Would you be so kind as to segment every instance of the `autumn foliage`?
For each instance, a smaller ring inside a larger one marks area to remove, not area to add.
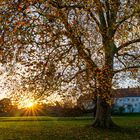
[[[3,0],[0,7],[2,15],[0,21],[1,27],[1,63],[11,63],[17,65],[17,64],[26,69],[22,74],[22,72],[18,73],[23,77],[22,82],[24,86],[36,91],[35,93],[41,93],[40,96],[44,95],[43,93],[47,91],[48,95],[56,91],[67,98],[67,95],[74,96],[80,93],[84,94],[87,93],[91,94],[97,89],[97,112],[94,126],[105,127],[114,126],[111,120],[110,107],[112,100],[112,89],[114,81],[121,76],[118,74],[123,72],[129,76],[130,76],[134,73],[139,73],[140,63],[140,50],[139,46],[140,38],[140,20],[139,22],[140,5],[139,0],[74,0]]]

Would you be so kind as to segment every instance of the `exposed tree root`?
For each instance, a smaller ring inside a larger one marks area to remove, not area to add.
[[[97,128],[109,129],[114,128],[118,128],[120,127],[116,125],[111,119],[107,120],[102,120],[96,119],[92,125],[92,127]]]

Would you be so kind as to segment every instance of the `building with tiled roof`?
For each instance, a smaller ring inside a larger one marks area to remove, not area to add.
[[[115,107],[119,109],[120,107],[124,109],[124,112],[128,113],[135,112],[140,112],[140,89],[139,87],[137,88],[129,88],[119,89],[113,90],[113,94],[115,98],[114,103]],[[93,109],[95,106],[95,102],[93,98],[93,95],[87,95],[89,94],[85,95],[84,95],[80,97],[78,101],[80,105],[80,103],[82,104],[85,109],[90,110],[88,109]]]
[[[114,94],[117,98],[126,97],[140,97],[140,88],[124,88],[120,89],[114,90]]]
[[[123,107],[124,108],[124,112],[129,112],[127,113],[131,112],[129,113],[134,112],[140,112],[140,88],[129,88],[125,89],[119,89],[115,91],[115,106],[119,108],[119,107]]]

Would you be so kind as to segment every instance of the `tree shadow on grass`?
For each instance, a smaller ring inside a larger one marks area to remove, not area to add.
[[[125,137],[122,139],[126,139],[124,138],[126,137],[130,139],[132,138],[136,140],[140,140],[140,127],[135,127],[137,126],[131,127],[124,127],[120,126],[113,128],[109,129],[97,128],[92,127],[92,125],[87,125],[86,124],[85,129],[88,129],[86,130],[87,132],[89,128],[89,131],[96,132],[99,134],[103,135],[108,134],[111,136],[115,136],[114,137],[117,135],[118,136],[114,139],[117,139],[123,137]]]

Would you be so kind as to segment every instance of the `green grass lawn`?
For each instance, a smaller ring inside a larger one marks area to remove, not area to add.
[[[140,116],[125,116],[123,117],[114,117],[113,119],[120,127],[121,125],[121,129],[117,130],[107,130],[95,129],[89,126],[91,125],[93,121],[91,117],[86,117],[66,118],[46,117],[0,117],[0,140],[140,140]]]

